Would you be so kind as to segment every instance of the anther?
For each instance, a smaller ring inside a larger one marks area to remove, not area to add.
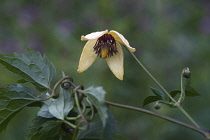
[[[116,42],[113,36],[109,34],[104,34],[103,36],[99,37],[94,47],[93,46],[94,50],[94,51],[97,55],[99,57],[105,58],[110,57],[114,55],[118,52],[116,46]]]

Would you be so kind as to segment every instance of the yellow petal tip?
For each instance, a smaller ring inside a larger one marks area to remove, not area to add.
[[[133,48],[132,52],[135,52],[136,50],[137,49]]]
[[[82,41],[86,40],[84,35],[82,35],[81,38]]]
[[[76,71],[79,73],[83,72],[79,69]]]

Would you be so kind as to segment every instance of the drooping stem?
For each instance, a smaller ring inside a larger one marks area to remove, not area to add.
[[[144,66],[132,52],[126,47],[126,48],[131,55],[132,55],[137,62],[143,69],[150,77],[161,89],[175,104],[177,102],[166,90],[154,77]],[[177,108],[191,121],[196,127],[200,128],[200,127],[193,119],[182,107],[180,104],[176,106],[178,107]]]
[[[131,51],[127,49],[134,58],[137,62],[143,69],[150,77],[161,89],[175,104],[176,102],[176,101],[166,90],[156,79],[146,68],[138,59],[132,52],[130,52]]]
[[[127,105],[120,104],[111,102],[109,101],[105,101],[106,104],[117,107],[127,109],[136,111],[145,113],[150,115],[155,116],[162,119],[166,120],[179,125],[189,128],[200,133],[206,137],[208,139],[210,139],[210,134],[209,130],[202,129],[188,124],[177,120],[161,114],[154,112],[144,109],[140,108]]]

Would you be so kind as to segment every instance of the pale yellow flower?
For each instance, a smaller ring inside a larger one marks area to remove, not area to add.
[[[107,63],[109,67],[113,73],[118,79],[123,80],[124,71],[123,60],[124,62],[124,57],[122,48],[120,44],[118,43],[120,43],[127,47],[131,52],[135,52],[135,48],[130,47],[129,43],[128,42],[124,37],[124,36],[117,32],[113,30],[112,29],[109,33],[108,30],[104,30],[106,31],[94,32],[89,34],[85,36],[81,36],[81,40],[84,41],[84,40],[88,40],[83,49],[80,59],[78,68],[77,72],[82,72],[88,69],[96,59],[98,57],[106,59]]]

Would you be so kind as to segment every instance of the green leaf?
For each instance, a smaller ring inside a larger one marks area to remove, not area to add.
[[[165,94],[165,93],[162,92],[162,91],[152,87],[149,87],[155,95],[162,97],[162,99],[164,102],[168,102],[168,98]]]
[[[118,135],[116,137],[115,135],[115,140],[128,140],[128,139],[122,136]]]
[[[38,134],[39,135],[39,139],[37,140],[57,140],[61,137],[60,136],[64,134],[64,131],[62,131],[62,122],[60,121],[48,121],[44,123]]]
[[[170,94],[173,98],[178,94],[182,93],[181,92],[181,91],[177,89],[172,91],[171,90]]]
[[[43,90],[47,88],[49,89],[52,82],[55,77],[56,73],[56,70],[53,64],[49,61],[45,55],[42,58],[41,54],[32,50],[29,50],[29,54],[27,58],[24,54],[13,53],[15,54],[0,54],[0,63],[4,65],[7,69],[19,75],[26,81],[28,81],[35,85],[39,90]]]
[[[37,99],[35,95],[33,94],[31,90],[19,84],[15,85],[11,85],[6,88],[1,88],[0,91],[0,132],[5,129],[8,123],[20,110],[29,105],[32,104],[37,101]]]
[[[38,116],[46,118],[53,118],[54,117],[49,111],[49,105],[45,104],[43,104],[43,105],[40,109],[37,115]]]
[[[149,96],[145,98],[143,103],[143,107],[144,106],[153,102],[157,101],[162,100],[162,97],[160,96]]]
[[[36,117],[32,122],[32,123],[27,129],[27,133],[25,137],[25,140],[38,140],[38,133],[43,124],[49,120],[50,119],[48,119],[41,117]]]
[[[185,91],[185,95],[188,96],[192,96],[190,97],[196,96],[200,96],[200,94],[195,90],[191,87],[188,87]],[[171,90],[170,95],[173,97],[177,96],[176,95],[181,93],[181,91],[177,89],[172,91]]]
[[[108,118],[107,111],[107,109],[105,105],[105,98],[104,100],[106,92],[104,91],[102,87],[90,87],[86,89],[83,92],[90,100],[93,105],[94,105],[98,112],[102,121],[103,127],[105,127],[106,123],[106,119]]]
[[[89,128],[85,131],[81,130],[79,130],[79,132],[77,136],[77,139],[81,140],[86,139],[101,139],[102,131],[102,125],[101,120],[100,122],[96,122],[92,123],[89,124]]]
[[[74,105],[74,98],[72,98],[72,89],[68,90],[66,90],[61,87],[60,88],[60,93],[58,98],[56,99],[51,99],[51,103],[49,105],[49,112],[55,117],[59,119],[64,120],[65,118],[72,109],[73,109]]]
[[[51,120],[45,118],[39,117],[37,117],[33,122],[33,124],[28,130],[27,136],[26,136],[25,140],[57,140],[61,137],[63,136],[67,136],[67,135],[63,129],[62,124],[63,126],[63,122],[59,121]],[[71,138],[70,136],[69,139]]]
[[[199,93],[190,86],[188,86],[185,90],[186,97],[187,96],[200,96],[200,93]]]
[[[104,128],[101,121],[99,122],[90,123],[89,126],[89,127],[86,131],[80,130],[77,136],[77,139],[85,140],[87,139],[91,139],[114,140],[118,133],[118,131],[117,127],[116,122],[113,115],[112,114],[108,109],[107,112],[108,116],[105,127]]]
[[[115,136],[116,136],[119,130],[118,130],[117,126],[116,121],[112,113],[108,110],[107,109],[108,118],[107,118],[105,127],[103,131],[103,140],[115,140]]]
[[[42,105],[38,113],[37,112],[37,116],[39,116],[45,118],[53,118],[54,117],[49,111],[49,106],[51,103],[52,102],[56,99],[50,98],[50,99],[42,102]],[[45,99],[46,98],[50,96],[51,95],[47,92],[46,94],[42,95],[42,97],[41,98]]]
[[[15,82],[17,83],[24,83],[29,82],[24,79],[20,79]]]

